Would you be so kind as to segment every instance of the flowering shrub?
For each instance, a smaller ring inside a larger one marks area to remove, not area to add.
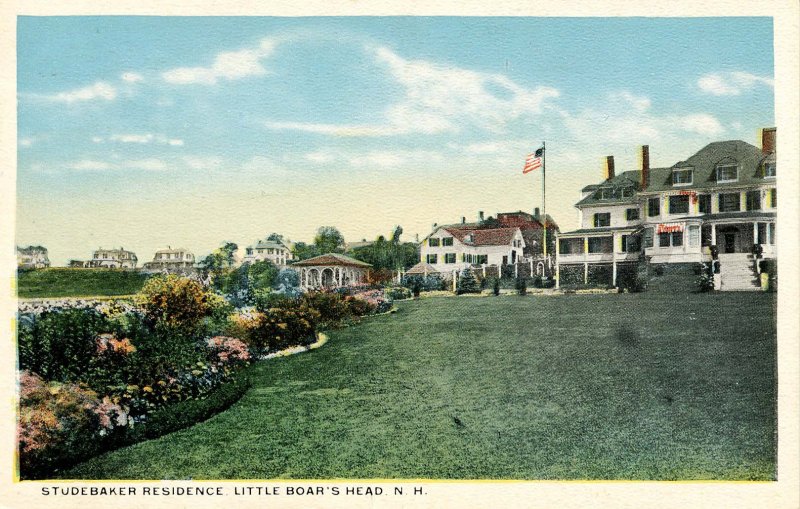
[[[213,293],[206,290],[203,285],[193,280],[175,275],[150,277],[144,285],[141,291],[134,297],[134,301],[143,311],[147,319],[154,323],[161,322],[171,327],[188,330],[195,328],[204,317],[211,315],[213,308],[211,300],[218,304],[220,299],[214,299]]]
[[[211,358],[222,365],[229,364],[244,364],[251,358],[246,344],[240,340],[235,338],[221,336],[217,336],[208,339],[207,344],[211,350]]]
[[[392,301],[399,300],[408,299],[412,297],[412,291],[408,288],[401,286],[391,286],[386,288],[385,288],[384,292],[387,298]]]
[[[340,293],[324,291],[315,291],[304,294],[301,299],[307,306],[316,310],[320,314],[319,322],[322,327],[334,327],[353,317],[352,310]]]
[[[100,401],[94,392],[74,384],[62,384],[55,382],[46,382],[36,375],[23,370],[20,374],[20,411],[17,435],[21,471],[25,477],[34,477],[39,473],[57,466],[71,457],[90,455],[100,448],[99,439],[117,429],[134,425],[128,416],[128,409],[112,402],[108,397]]]
[[[351,303],[351,308],[356,316],[363,316],[372,313],[380,313],[388,311],[391,307],[392,303],[391,299],[388,299],[382,290],[367,290],[365,291],[357,292],[352,295],[354,302],[363,302],[369,305],[367,307],[359,306],[353,307],[353,303]]]
[[[710,264],[701,263],[703,264],[699,264],[699,274],[695,281],[698,292],[709,292],[714,290],[714,272]]]

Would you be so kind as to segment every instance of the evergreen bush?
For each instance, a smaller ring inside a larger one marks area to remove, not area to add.
[[[480,286],[472,271],[468,268],[464,268],[458,278],[457,287],[457,294],[476,293],[480,293]]]

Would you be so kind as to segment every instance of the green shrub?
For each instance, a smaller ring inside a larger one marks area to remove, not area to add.
[[[393,301],[398,300],[408,299],[412,297],[412,291],[406,287],[400,286],[391,286],[384,289],[387,298]]]
[[[492,291],[494,296],[499,296],[500,292],[500,280],[497,278],[493,278],[492,287]]]
[[[234,379],[219,386],[201,399],[186,400],[164,407],[149,414],[145,422],[137,425],[116,442],[115,446],[120,447],[145,440],[157,438],[166,434],[183,429],[205,420],[225,410],[242,397],[251,386],[251,382],[246,372],[240,372]]]
[[[419,291],[434,291],[445,290],[447,285],[446,281],[436,274],[430,274],[426,276],[420,275],[403,276],[402,285],[411,289],[413,294],[415,286],[419,288]]]
[[[48,380],[67,382],[72,381],[86,380],[92,366],[92,360],[97,352],[96,338],[103,333],[110,332],[113,327],[106,317],[94,310],[86,309],[68,309],[51,312],[45,312],[38,316],[33,315],[20,322],[18,337],[19,357],[20,368],[36,373]]]
[[[334,327],[353,317],[352,310],[341,295],[335,292],[316,291],[304,294],[301,299],[307,306],[316,310],[319,314],[319,325],[322,327]]]
[[[172,328],[179,329],[186,331],[194,330],[204,318],[210,316],[214,310],[214,306],[221,304],[218,297],[211,292],[205,290],[200,283],[191,279],[174,275],[151,277],[145,284],[140,292],[134,297],[134,301],[144,312],[146,318],[152,323],[162,323]]]
[[[517,278],[515,283],[515,287],[519,295],[523,296],[527,294],[527,281],[524,277],[520,277],[518,278]]]
[[[457,283],[457,294],[476,293],[480,293],[480,286],[477,280],[468,267],[462,270]]]

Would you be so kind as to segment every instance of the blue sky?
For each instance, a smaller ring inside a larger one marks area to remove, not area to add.
[[[577,226],[576,200],[581,186],[599,181],[604,155],[615,155],[617,170],[636,169],[639,145],[650,144],[652,166],[669,166],[714,140],[741,139],[757,145],[758,128],[774,125],[772,20],[768,18],[589,18],[343,17],[322,18],[20,17],[18,21],[18,244],[46,244],[55,263],[88,258],[95,247],[125,246],[147,261],[157,248],[181,245],[202,256],[227,239],[245,246],[273,231],[308,242],[320,225],[336,225],[348,240],[370,239],[402,224],[407,239],[428,234],[430,225],[504,211],[540,207],[540,174],[520,175],[525,155],[547,140],[547,209],[565,230]]]

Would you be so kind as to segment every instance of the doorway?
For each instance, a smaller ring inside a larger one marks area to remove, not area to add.
[[[724,238],[723,251],[725,253],[735,253],[736,251],[735,247],[736,243],[736,233],[723,233]]]

